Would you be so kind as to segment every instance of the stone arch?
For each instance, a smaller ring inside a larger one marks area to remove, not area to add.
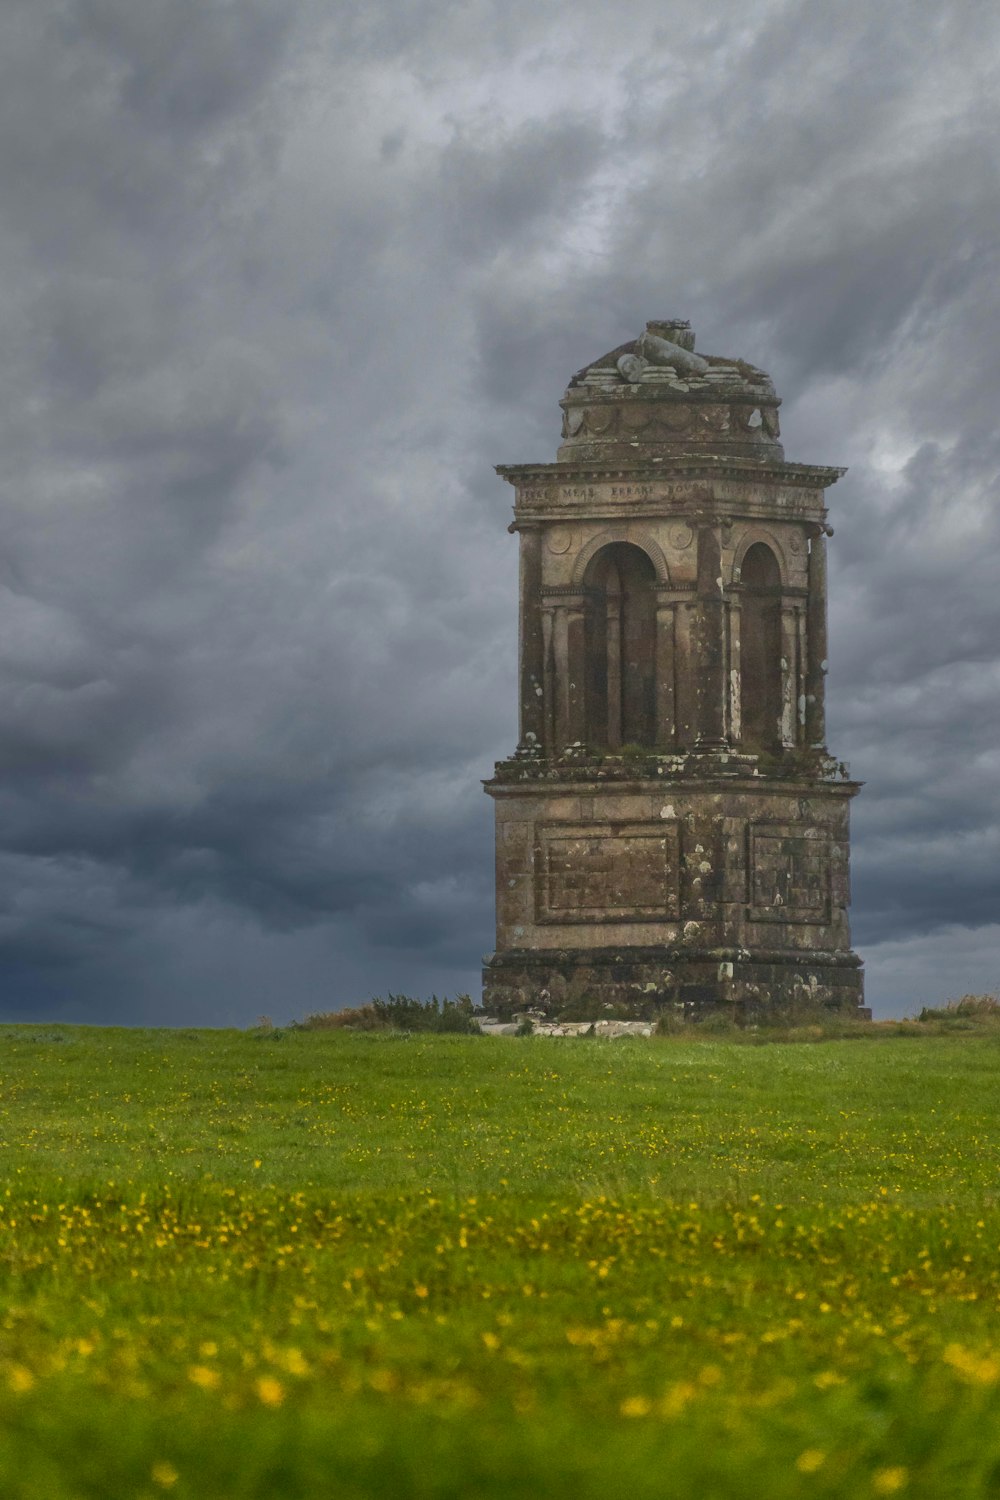
[[[789,583],[789,565],[784,549],[773,532],[763,527],[753,526],[742,532],[734,550],[731,580],[734,584],[740,582],[743,562],[751,547],[759,543],[764,544],[772,553],[778,566],[781,586],[786,588]]]
[[[592,538],[582,546],[574,562],[572,583],[578,587],[583,587],[587,570],[592,560],[603,548],[613,543],[627,543],[637,547],[647,555],[653,567],[657,583],[666,585],[670,583],[669,569],[664,552],[654,537],[648,532],[629,525],[621,525],[608,528]]]
[[[745,746],[754,750],[773,752],[780,749],[782,741],[783,684],[784,664],[782,658],[782,586],[781,567],[777,554],[767,542],[758,539],[745,548],[741,559],[740,614],[740,698],[742,739]]]
[[[585,659],[584,694],[587,744],[616,753],[629,744],[652,749],[656,743],[657,624],[657,577],[654,563],[648,553],[633,541],[610,541],[593,553],[584,576],[585,595],[584,638]]]

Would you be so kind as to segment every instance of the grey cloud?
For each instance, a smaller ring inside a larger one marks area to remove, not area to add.
[[[510,500],[491,465],[554,455],[560,394],[571,372],[657,315],[691,316],[703,348],[753,358],[777,378],[789,457],[852,466],[833,493],[832,745],[868,783],[856,809],[856,930],[871,950],[875,1005],[906,1005],[918,970],[983,979],[997,900],[995,482],[996,17],[970,0],[914,25],[902,12],[795,4],[705,8],[638,0],[627,27],[603,4],[360,5],[79,2],[8,5],[0,21],[0,176],[3,182],[0,409],[0,821],[8,899],[0,908],[0,964],[8,1015],[244,1024],[265,1008],[283,1017],[389,989],[469,989],[491,937],[490,809],[477,784],[514,740],[516,548],[505,532]]]
[[[122,0],[82,0],[63,22],[66,37],[73,49],[99,49],[114,77],[122,107],[151,130],[167,129],[182,135],[200,135],[207,125],[230,116],[248,97],[254,97],[269,77],[296,8],[276,7],[264,0],[245,0],[239,5],[204,5],[197,0],[181,0],[137,8]]]
[[[441,153],[440,170],[449,210],[449,234],[461,256],[492,258],[508,245],[515,244],[521,255],[534,249],[540,236],[558,234],[560,217],[573,209],[574,201],[586,188],[588,178],[601,161],[603,140],[600,131],[582,115],[544,124],[535,123],[510,135],[499,133],[494,125],[459,134]]]

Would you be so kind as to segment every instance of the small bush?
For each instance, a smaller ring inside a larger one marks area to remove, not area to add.
[[[752,1017],[752,1026],[759,1033],[767,1033],[767,1039],[808,1041],[840,1038],[857,1033],[859,1029],[870,1030],[870,1022],[860,1021],[856,1015],[834,1009],[828,1010],[807,1001],[797,1003],[789,1003],[773,1009],[764,1009]]]
[[[921,1023],[938,1022],[955,1029],[968,1029],[974,1025],[1000,1025],[1000,997],[993,995],[965,995],[959,999],[948,1001],[944,1007],[936,1008],[923,1007],[918,1018]]]
[[[285,1028],[276,1026],[270,1016],[263,1015],[258,1018],[256,1025],[248,1029],[248,1034],[257,1041],[270,1041],[279,1042],[283,1040],[287,1033]]]
[[[722,1039],[751,1046],[779,1043],[805,1043],[847,1039],[864,1039],[879,1034],[878,1026],[843,1013],[823,1011],[814,1006],[793,1007],[789,1006],[744,1017],[736,1009],[718,1009],[695,1016],[687,1016],[680,1010],[666,1011],[659,1018],[655,1032],[657,1036],[688,1040]],[[916,1022],[911,1022],[913,1030],[920,1031]]]
[[[296,1024],[298,1030],[345,1029],[367,1031],[388,1031],[478,1034],[480,1030],[469,995],[459,995],[455,1000],[432,998],[427,1001],[390,993],[385,999],[377,997],[360,1006],[333,1012],[312,1014]]]

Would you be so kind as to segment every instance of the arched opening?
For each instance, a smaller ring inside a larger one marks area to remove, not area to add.
[[[741,568],[742,597],[740,639],[742,741],[750,749],[773,750],[781,746],[782,678],[781,653],[781,572],[774,554],[765,543],[755,543],[746,551]]]
[[[656,741],[656,617],[655,570],[646,552],[630,543],[612,543],[598,552],[588,565],[584,581],[587,595],[585,703],[588,745],[615,752],[630,743],[652,748]]]

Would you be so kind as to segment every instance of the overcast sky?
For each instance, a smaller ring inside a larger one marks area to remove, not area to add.
[[[660,317],[690,317],[701,349],[762,364],[784,395],[783,436],[789,459],[851,466],[832,493],[830,746],[867,785],[854,807],[854,933],[877,1014],[1000,986],[1000,338],[997,265],[1000,14],[994,0],[817,3],[813,0],[458,0],[5,0],[0,12],[0,501],[0,1012],[6,1019],[221,1025],[287,1019],[387,992],[474,992],[492,935],[492,808],[479,783],[515,744],[516,540],[505,533],[512,496],[492,465],[555,458],[561,394],[572,371]]]

